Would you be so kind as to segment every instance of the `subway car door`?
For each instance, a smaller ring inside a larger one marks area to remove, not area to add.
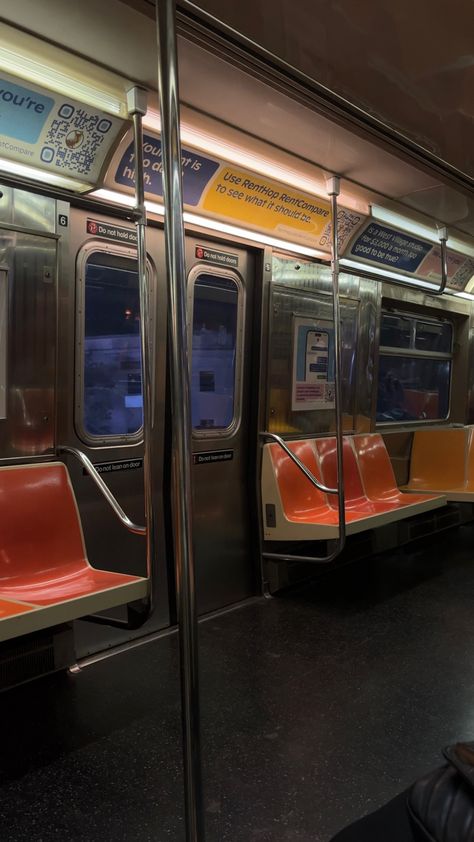
[[[255,259],[252,253],[234,245],[218,244],[189,236],[185,241],[188,273],[188,326],[190,339],[191,399],[193,450],[194,538],[197,584],[198,610],[202,614],[251,597],[256,592],[255,551],[256,532],[251,527],[251,502],[254,498],[249,449],[252,359],[252,321],[254,293]]]
[[[141,361],[139,331],[139,291],[134,226],[127,220],[109,216],[98,210],[93,214],[72,206],[59,281],[58,432],[60,442],[80,449],[92,460],[130,518],[137,523],[143,523],[143,469]],[[91,562],[102,569],[141,575],[145,573],[145,543],[142,537],[128,532],[116,518],[90,478],[75,459],[68,457],[67,461],[81,514],[86,544]],[[148,269],[151,291],[151,310],[153,314],[154,352],[156,378],[154,383],[156,440],[153,467],[159,489],[163,470],[163,447],[166,376],[166,335],[167,301],[163,238],[160,229],[149,226],[147,233]],[[78,621],[75,625],[76,650],[80,658],[105,647],[169,625],[169,599],[161,492],[155,503],[157,515],[157,561],[159,589],[154,616],[141,630],[130,631]],[[122,609],[112,611],[114,617],[125,619]]]

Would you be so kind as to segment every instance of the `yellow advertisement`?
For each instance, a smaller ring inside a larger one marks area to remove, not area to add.
[[[206,189],[200,203],[202,210],[274,233],[283,237],[291,232],[299,232],[319,238],[330,220],[330,202],[296,191],[279,183],[224,164],[219,170]]]
[[[296,242],[329,252],[331,247],[331,214],[329,200],[309,194],[215,157],[183,146],[182,151],[182,168],[183,200],[186,207],[196,212],[270,234],[282,240]],[[145,133],[143,139],[145,194],[152,199],[163,197],[161,139],[153,134]],[[134,192],[135,158],[134,143],[127,140],[128,145],[119,149],[112,168],[113,188]],[[338,213],[339,244],[341,252],[365,219],[363,215],[339,206]]]

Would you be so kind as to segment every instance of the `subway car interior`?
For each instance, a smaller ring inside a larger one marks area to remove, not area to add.
[[[3,842],[166,842],[416,842],[474,841],[474,622],[474,100],[472,3],[460,0],[454,14],[437,0],[368,3],[204,0],[81,0],[3,0],[0,13],[0,711],[0,837]]]

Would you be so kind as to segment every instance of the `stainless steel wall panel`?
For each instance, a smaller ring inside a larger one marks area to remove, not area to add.
[[[469,326],[468,345],[469,351],[467,380],[468,386],[467,390],[466,411],[466,423],[470,424],[474,424],[474,302],[471,302],[471,310],[469,318]]]
[[[55,200],[45,196],[6,186],[0,184],[0,222],[18,228],[47,233],[55,233],[56,206]]]
[[[6,267],[8,287],[6,417],[0,423],[0,459],[7,459],[39,456],[52,452],[54,444],[54,423],[56,320],[56,268],[57,240],[0,228],[0,266]]]
[[[335,427],[335,410],[292,411],[293,333],[293,316],[301,316],[332,321],[332,302],[325,292],[317,293],[316,278],[309,286],[290,288],[272,284],[270,308],[270,349],[268,365],[268,387],[267,430],[276,433],[302,435],[306,434],[317,435],[332,432]],[[356,409],[355,398],[355,376],[358,350],[357,339],[359,301],[343,297],[341,301],[342,340],[343,404],[344,426],[346,430],[354,430]]]
[[[0,223],[11,225],[13,224],[14,205],[13,202],[13,188],[4,185],[0,185]]]
[[[315,291],[322,293],[332,294],[331,267],[327,264],[313,262],[303,259],[299,260],[296,258],[275,254],[272,263],[272,280],[274,284],[283,285],[301,290]],[[345,297],[359,299],[359,277],[341,272],[340,277],[340,294]]]

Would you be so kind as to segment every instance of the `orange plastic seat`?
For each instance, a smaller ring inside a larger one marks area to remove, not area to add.
[[[382,436],[378,434],[354,435],[353,443],[365,492],[370,500],[380,502],[385,502],[397,507],[412,506],[417,503],[429,502],[433,500],[433,495],[411,494],[404,493],[398,488],[390,459]]]
[[[42,610],[41,617],[30,618],[36,628],[45,627],[129,602],[145,596],[147,591],[147,580],[140,577],[93,569],[87,559],[79,513],[67,470],[63,463],[43,463],[32,465],[0,467],[0,600],[10,600],[28,604],[34,608]],[[8,620],[8,614],[0,615],[0,639],[5,639],[3,626]]]
[[[328,503],[328,495],[318,490],[277,444],[268,444],[263,447],[262,474],[262,499],[264,511],[264,537],[268,540],[328,540],[338,537],[338,511]],[[313,441],[303,441],[287,442],[288,446],[308,468],[316,478],[321,480],[321,473]],[[359,513],[348,512],[346,518],[355,532],[361,517]],[[267,514],[269,506],[274,513],[275,523],[270,526]]]
[[[263,447],[262,470],[262,496],[265,540],[330,540],[339,535],[338,496],[327,494],[316,488],[278,444],[268,444]],[[351,437],[345,437],[343,446],[346,532],[350,534],[374,528],[445,504],[444,496],[422,495],[415,499],[409,494],[403,495],[397,488],[389,460],[381,436],[376,436],[378,445],[384,449],[385,457],[378,460],[384,471],[384,477],[379,481],[375,479],[370,491],[364,486],[356,453]],[[286,443],[317,479],[328,487],[337,487],[337,466],[335,437]],[[365,447],[359,442],[365,468],[371,471],[370,460],[365,459],[368,442],[373,436],[363,436]],[[377,482],[385,488],[385,494],[377,494]]]
[[[271,444],[270,448],[281,497],[286,516],[291,520],[305,522],[338,525],[338,507],[336,495],[327,495],[315,487],[302,473],[298,467],[282,449],[276,444]],[[306,440],[294,442],[287,442],[288,446],[320,482],[324,482],[321,472],[313,442]],[[367,512],[348,511],[345,518],[351,522],[372,513]]]
[[[15,602],[8,601],[0,599],[0,620],[13,617],[33,610],[32,606],[25,605]]]
[[[328,505],[327,496],[316,488],[309,480],[305,478],[298,467],[278,444],[271,444],[269,447],[284,510],[287,517],[292,520],[308,521],[313,520],[321,522],[332,514]],[[322,482],[314,449],[310,441],[287,442],[288,447],[305,465],[318,480]]]
[[[392,510],[395,502],[381,498],[368,496],[363,486],[358,464],[350,437],[345,437],[343,444],[343,461],[346,517],[348,512],[352,511],[360,516],[378,514]],[[325,484],[332,487],[337,487],[337,463],[336,438],[327,438],[316,440],[316,445],[319,456]],[[334,496],[330,502],[333,507],[337,508],[337,497]]]
[[[410,491],[424,491],[439,492],[445,494],[448,500],[457,501],[472,500],[474,488],[469,487],[468,471],[473,477],[474,459],[470,470],[469,445],[472,430],[468,427],[457,429],[449,428],[434,430],[421,430],[414,433],[411,453],[409,482],[405,488]]]
[[[361,510],[366,506],[367,502],[360,479],[355,458],[349,439],[345,437],[343,441],[343,458],[345,501],[346,509],[357,509]],[[326,485],[335,488],[338,482],[337,471],[337,460],[336,439],[332,437],[316,440],[316,446],[320,461],[322,473]],[[328,502],[334,509],[338,504],[336,495],[331,495],[333,499]]]

